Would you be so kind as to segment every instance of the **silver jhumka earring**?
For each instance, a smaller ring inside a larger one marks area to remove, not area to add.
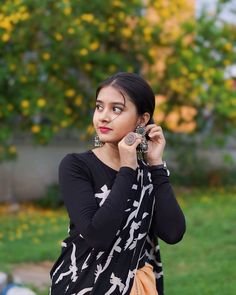
[[[94,140],[94,145],[95,147],[99,147],[103,146],[103,144],[100,140],[97,134],[96,133]]]
[[[137,155],[140,160],[143,160],[144,159],[144,155],[142,155],[148,151],[148,144],[145,134],[146,136],[146,132],[144,127],[140,125],[138,125],[135,130],[134,132],[135,132],[142,135],[142,140],[140,144],[138,145],[137,150]]]

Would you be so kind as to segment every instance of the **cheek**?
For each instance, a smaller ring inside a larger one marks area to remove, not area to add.
[[[93,120],[92,118],[93,121],[94,126],[97,121],[97,119],[96,110],[93,115]]]

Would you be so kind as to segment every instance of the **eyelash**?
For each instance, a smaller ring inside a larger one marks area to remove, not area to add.
[[[118,109],[120,113],[121,112],[124,110],[121,108],[117,107],[113,107],[113,109]],[[99,107],[103,107],[101,105],[97,104],[96,107],[97,110],[99,110]]]

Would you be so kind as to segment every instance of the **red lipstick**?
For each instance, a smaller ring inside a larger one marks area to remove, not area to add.
[[[110,131],[111,129],[112,131],[112,129],[105,127],[99,127],[99,129],[102,133],[106,133]]]

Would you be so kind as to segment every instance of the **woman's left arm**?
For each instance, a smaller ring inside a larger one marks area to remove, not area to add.
[[[166,169],[160,167],[163,162],[162,158],[166,142],[161,126],[157,126],[156,124],[151,124],[146,126],[146,132],[150,139],[148,142],[148,150],[145,155],[147,163],[150,165],[149,170],[151,174],[152,180],[154,186],[155,198],[155,207],[153,223],[154,234],[166,242],[170,244],[175,244],[181,240],[186,230],[186,224],[184,215],[176,199],[171,185],[169,181],[169,174]]]
[[[175,197],[175,195],[171,185],[169,181],[169,177],[165,169],[160,169],[155,166],[152,166],[148,169],[151,173],[152,180],[154,188],[155,198],[155,206],[153,220],[153,228],[155,236],[159,237],[164,241],[169,244],[173,244],[178,243],[182,239],[184,234],[186,230],[186,224],[184,215]]]

